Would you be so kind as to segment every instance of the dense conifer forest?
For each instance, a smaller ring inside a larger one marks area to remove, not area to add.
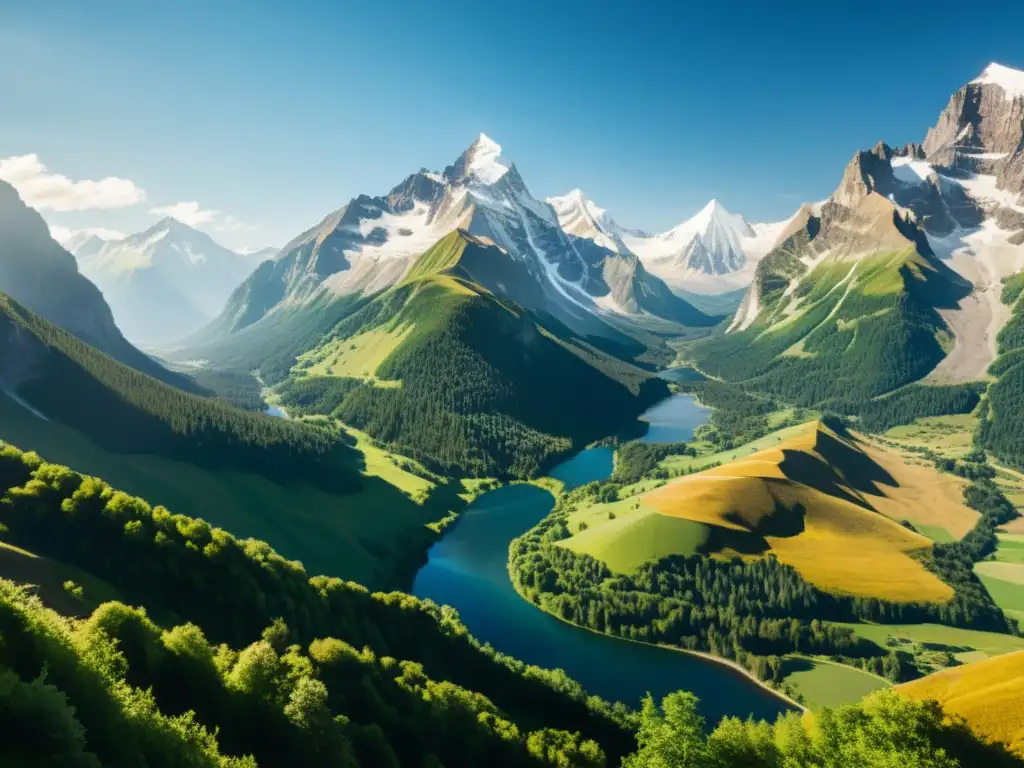
[[[218,400],[182,392],[118,362],[6,298],[0,297],[0,338],[4,339],[5,353],[21,362],[16,370],[7,369],[6,376],[20,378],[15,383],[16,392],[46,416],[78,429],[99,445],[114,453],[146,453],[198,464],[210,468],[227,468],[260,473],[281,482],[308,481],[326,489],[344,492],[358,488],[357,455],[343,444],[337,432],[243,411]]]
[[[1002,460],[1018,467],[1024,467],[1024,407],[1024,306],[1019,299],[1024,286],[1024,274],[1019,274],[1005,280],[1002,296],[1003,303],[1013,306],[1013,315],[998,335],[998,342],[1000,355],[989,369],[989,373],[999,377],[988,389],[988,395],[982,407],[977,442]]]

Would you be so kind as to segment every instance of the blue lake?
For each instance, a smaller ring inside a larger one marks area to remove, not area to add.
[[[667,649],[635,643],[573,627],[543,612],[517,595],[507,573],[508,543],[544,518],[554,506],[552,495],[534,485],[506,486],[483,495],[468,507],[451,530],[429,550],[428,562],[415,577],[413,594],[455,607],[472,634],[498,650],[538,666],[563,669],[592,693],[636,707],[647,692],[659,697],[682,688],[699,696],[702,713],[712,724],[725,715],[771,719],[793,707],[732,668],[707,659]],[[710,413],[687,396],[675,396],[648,412],[656,438],[673,441],[688,438]],[[558,466],[550,473],[572,487],[609,476],[612,470],[612,448],[589,448]]]

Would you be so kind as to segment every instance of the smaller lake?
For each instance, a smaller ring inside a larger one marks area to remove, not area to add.
[[[687,383],[707,381],[707,377],[694,368],[689,366],[681,366],[681,367],[666,369],[658,374],[663,380],[675,382],[689,382]]]
[[[696,428],[708,422],[712,409],[700,405],[692,395],[684,394],[677,394],[657,404],[642,415],[641,419],[648,422],[650,426],[642,441],[652,443],[667,443],[691,441]]]
[[[274,417],[286,419],[290,419],[287,413],[282,409],[276,406],[268,405],[265,411],[266,414]]]

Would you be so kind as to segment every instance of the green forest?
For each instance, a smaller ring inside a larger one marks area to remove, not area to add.
[[[631,428],[640,412],[669,393],[665,382],[611,357],[570,336],[558,337],[516,304],[497,299],[469,282],[457,290],[428,276],[411,281],[386,292],[340,323],[323,340],[323,344],[343,342],[374,329],[412,328],[408,335],[376,370],[376,378],[401,385],[385,387],[351,378],[304,375],[300,367],[278,390],[283,404],[302,413],[329,414],[369,434],[392,449],[444,474],[522,478],[535,477],[560,457],[606,435]]]
[[[27,310],[9,298],[0,296],[0,333],[8,339],[6,352],[23,360],[27,373],[16,392],[48,417],[75,428],[112,453],[149,453],[213,468],[237,469],[261,474],[283,483],[305,480],[327,490],[343,492],[359,488],[357,455],[345,446],[338,433],[237,409],[220,400],[186,393],[121,364]]]
[[[372,594],[359,585],[327,577],[310,577],[299,564],[283,560],[265,542],[238,539],[197,519],[174,514],[7,445],[0,450],[0,521],[5,541],[85,571],[118,592],[121,602],[101,604],[79,622],[60,618],[23,589],[0,583],[0,688],[9,714],[25,726],[18,739],[0,743],[4,765],[253,765],[282,765],[396,766],[411,765],[602,765],[605,756],[617,759],[633,748],[631,713],[589,696],[564,674],[530,667],[476,643],[453,611],[400,593]]]
[[[1020,418],[1024,410],[1024,306],[1019,299],[1024,286],[1024,272],[1005,279],[1002,299],[1005,304],[1013,307],[1011,318],[1000,332],[997,340],[1000,355],[989,369],[989,373],[999,378],[989,386],[987,398],[982,406],[977,443],[994,454],[1000,459],[1018,467],[1024,467],[1024,419]]]

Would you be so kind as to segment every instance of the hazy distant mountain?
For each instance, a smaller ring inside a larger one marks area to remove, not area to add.
[[[238,254],[218,244],[208,235],[172,218],[165,218],[143,232],[116,241],[105,241],[95,236],[77,243],[74,252],[83,273],[100,287],[111,306],[118,324],[127,336],[137,343],[154,344],[171,341],[190,334],[207,323],[219,313],[232,292],[273,249],[265,249],[249,255]]]
[[[190,380],[163,368],[128,342],[115,324],[110,308],[98,288],[79,272],[74,258],[51,237],[48,226],[37,212],[23,203],[15,188],[0,180],[0,291],[7,294],[32,311],[117,360],[138,370],[177,386],[195,389]],[[19,366],[30,361],[4,358],[3,371],[6,380],[18,372]]]

